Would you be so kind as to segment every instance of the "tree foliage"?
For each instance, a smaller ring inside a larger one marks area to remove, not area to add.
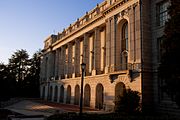
[[[5,66],[2,62],[0,65],[0,78],[1,82],[0,89],[0,98],[8,98],[17,96],[24,97],[38,97],[39,95],[39,82],[40,64],[40,56],[41,52],[39,51],[35,53],[32,57],[33,58],[29,58],[29,55],[26,50],[20,49],[22,50],[18,50],[12,54],[11,58],[9,59],[9,63],[6,65]]]
[[[9,99],[11,97],[15,96],[15,92],[14,92],[16,88],[16,84],[13,76],[10,72],[10,70],[7,65],[6,65],[2,63],[0,63],[0,84],[1,82],[0,87],[0,101]]]
[[[169,10],[170,19],[168,21],[165,26],[163,46],[164,50],[163,55],[161,60],[161,64],[159,68],[159,74],[161,79],[165,81],[166,85],[164,87],[166,91],[166,92],[172,99],[176,101],[176,103],[180,106],[180,66],[180,52],[179,54],[180,48],[180,8],[180,1],[178,0],[171,0],[170,6],[168,10]]]

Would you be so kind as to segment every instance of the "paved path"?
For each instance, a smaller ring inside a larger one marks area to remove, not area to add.
[[[79,106],[73,105],[62,104],[49,102],[42,100],[33,99],[31,100],[23,100],[10,106],[4,108],[7,109],[8,109],[15,112],[26,115],[40,115],[49,116],[55,113],[60,112],[58,113],[65,112],[79,112]],[[100,111],[93,109],[87,108],[83,108],[83,112],[102,112],[104,111]]]

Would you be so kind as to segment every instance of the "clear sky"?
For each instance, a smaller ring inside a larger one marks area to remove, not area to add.
[[[7,64],[8,60],[15,51],[20,49],[24,49],[28,52],[30,56],[38,50],[43,48],[43,43],[45,39],[46,38],[51,34],[55,33],[60,32],[65,28],[82,16],[88,11],[94,8],[97,4],[98,3],[100,3],[105,0],[0,0],[0,62]]]

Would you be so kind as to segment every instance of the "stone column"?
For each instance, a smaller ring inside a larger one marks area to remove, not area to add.
[[[80,54],[81,56],[80,49],[80,41],[81,40],[77,39],[75,41],[75,76],[80,77]]]
[[[59,66],[59,49],[56,49],[55,56],[55,80],[58,80],[58,76]]]
[[[75,50],[75,41],[72,45],[72,78],[75,78],[75,67],[76,63],[75,65],[76,60],[75,62],[76,58],[75,60],[75,53],[76,55]]]
[[[47,78],[48,82],[51,74],[50,75],[50,70],[51,66],[50,65],[51,57],[49,52],[47,55],[47,72],[46,70],[47,74]]]
[[[135,20],[135,15],[133,7],[132,6],[130,10],[129,11],[129,15],[130,13],[129,17],[129,21],[128,26],[131,26],[127,28],[132,28],[129,30],[127,30],[131,32],[127,34],[129,34],[128,39],[128,43],[131,43],[127,46],[129,46],[128,49],[128,61],[131,63],[133,63],[135,59],[135,43],[134,45],[135,41],[135,33],[136,35],[135,30],[135,23],[136,25]],[[130,35],[130,39],[129,37]]]
[[[87,33],[84,34],[83,48],[83,61],[86,65],[86,72],[85,70],[86,75],[89,75],[89,70],[88,72],[89,66],[89,47],[88,43],[89,39],[89,34]]]
[[[105,73],[108,73],[109,72],[110,62],[110,49],[111,41],[110,43],[111,37],[111,33],[110,35],[111,31],[111,23],[110,19],[106,19],[106,62]]]
[[[59,79],[61,79],[62,69],[62,48],[63,47],[59,48],[59,61],[58,68],[59,66],[58,70],[59,69],[58,73]]]
[[[111,60],[110,59],[111,62],[111,66],[110,71],[113,72],[115,71],[116,67],[116,25],[117,27],[116,23],[117,19],[116,16],[113,16],[111,19],[111,34],[110,32],[111,36],[111,48],[110,46],[111,50],[111,58],[110,56]]]
[[[105,48],[105,30],[104,27],[100,33],[101,49],[101,64],[100,69],[102,73],[104,73],[105,61],[105,51],[106,53]]]
[[[68,59],[68,68],[67,66],[68,72],[68,78],[71,78],[72,76],[72,43],[68,43],[68,57],[67,55]]]
[[[83,52],[83,40],[81,40],[80,43],[80,64],[81,64],[84,62],[83,55],[84,57]],[[81,74],[81,67],[79,67],[80,72]]]
[[[64,79],[65,78],[64,74],[65,76],[65,46],[63,46],[61,47],[61,51],[60,55],[61,53],[60,60],[60,71],[61,79]]]
[[[65,45],[65,70],[64,68],[65,72],[65,78],[68,78],[68,45]]]
[[[49,56],[48,59],[49,57],[48,64],[48,70],[47,68],[48,79],[51,79],[49,78],[54,77],[54,73],[55,69],[54,66],[55,68],[55,59],[54,61],[55,56],[55,52],[53,51],[52,51],[47,55]]]
[[[100,34],[99,27],[95,28],[95,33],[94,48],[94,68],[92,74],[95,75],[100,73],[100,63],[101,65],[100,61],[101,51],[100,53],[101,49],[100,45],[101,47],[100,42]]]
[[[93,35],[91,35],[89,39],[89,52],[90,50],[89,55],[89,73],[92,73],[92,71],[94,68],[94,63],[93,65],[94,61],[94,42]]]

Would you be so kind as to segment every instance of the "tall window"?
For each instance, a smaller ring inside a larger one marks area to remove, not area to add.
[[[120,69],[125,70],[127,70],[128,66],[128,22],[127,21],[123,24],[122,28],[122,32],[121,45],[122,45],[121,48],[122,46],[121,53],[121,60],[122,68]]]
[[[127,22],[125,23],[124,24],[122,28],[122,51],[127,50],[128,50],[128,23]]]
[[[163,43],[164,37],[161,37],[157,39],[157,43],[158,45],[157,47],[158,51],[157,49],[158,53],[158,62],[160,63],[163,55],[165,51],[165,49],[163,45]]]
[[[169,3],[168,1],[164,1],[157,4],[157,13],[156,11],[157,15],[157,25],[160,26],[164,26],[166,21],[167,21],[169,17],[168,13],[168,9]]]

